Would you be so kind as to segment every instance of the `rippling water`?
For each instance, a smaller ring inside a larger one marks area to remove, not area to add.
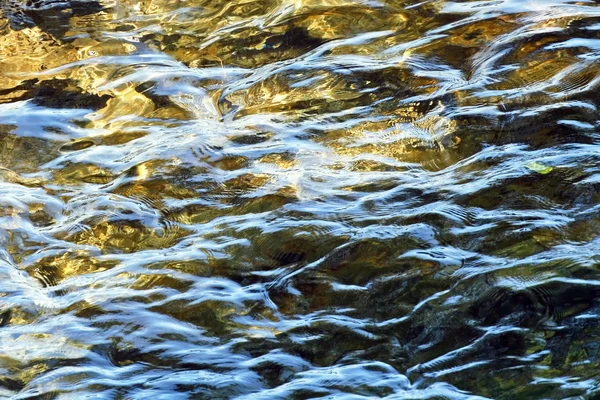
[[[596,1],[546,0],[449,1],[381,0],[124,0],[116,1],[0,0],[0,397],[20,399],[242,399],[333,398],[447,399],[590,398],[600,395],[600,155],[598,128],[600,37],[600,7]]]

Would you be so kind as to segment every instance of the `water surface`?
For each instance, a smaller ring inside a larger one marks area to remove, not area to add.
[[[331,398],[447,399],[590,398],[600,395],[600,138],[598,134],[600,35],[600,7],[595,1],[219,0],[24,1],[4,1],[0,30],[0,397],[23,399],[278,399]]]

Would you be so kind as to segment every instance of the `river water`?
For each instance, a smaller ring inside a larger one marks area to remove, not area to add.
[[[600,396],[600,156],[599,117],[600,5],[590,0],[417,1],[413,0],[126,0],[116,1],[0,0],[0,363],[0,397],[19,399],[433,399],[580,399]]]

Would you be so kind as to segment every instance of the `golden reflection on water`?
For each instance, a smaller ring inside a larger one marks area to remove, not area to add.
[[[30,3],[12,0],[1,5],[0,34],[0,277],[6,283],[0,287],[0,396],[67,398],[97,394],[113,398],[137,398],[190,393],[225,398],[256,394],[264,398],[299,398],[353,393],[368,396],[475,398],[566,398],[594,394],[598,379],[597,329],[598,191],[597,109],[599,8],[593,3],[562,0],[539,2],[304,0],[140,0]]]

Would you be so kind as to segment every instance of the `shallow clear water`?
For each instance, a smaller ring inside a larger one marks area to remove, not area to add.
[[[600,151],[598,129],[600,37],[600,6],[595,1],[208,0],[47,1],[37,5],[5,0],[0,29],[0,397],[20,399],[243,399],[332,398],[446,399],[591,398],[600,395]]]

